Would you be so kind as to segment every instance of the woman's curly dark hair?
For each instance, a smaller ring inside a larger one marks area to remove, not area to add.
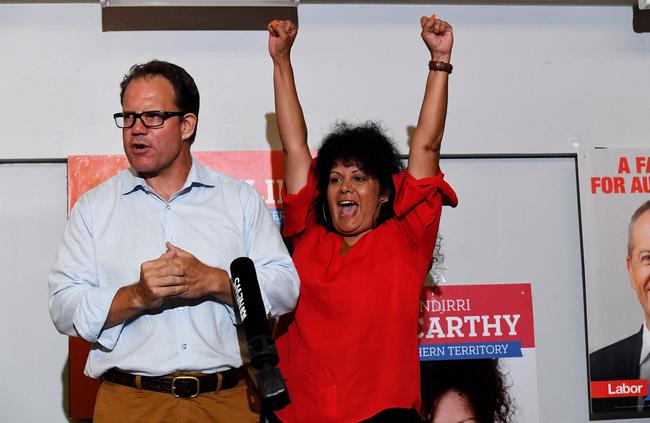
[[[425,417],[433,415],[438,401],[447,391],[454,390],[465,395],[472,405],[477,418],[480,423],[511,423],[515,410],[515,405],[508,391],[509,387],[501,370],[497,359],[475,359],[473,360],[426,361],[420,362],[422,404],[421,415]]]
[[[389,201],[382,205],[375,227],[394,216],[393,206],[395,191],[392,176],[403,169],[399,153],[391,140],[387,137],[379,124],[375,122],[369,121],[359,125],[352,125],[346,122],[337,122],[332,132],[325,137],[319,149],[315,169],[318,193],[314,205],[316,222],[329,230],[334,231],[331,217],[327,202],[327,190],[331,169],[339,162],[346,166],[354,164],[367,175],[376,179],[379,183],[381,194],[388,194]]]

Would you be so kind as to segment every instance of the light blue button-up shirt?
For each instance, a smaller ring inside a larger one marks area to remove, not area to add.
[[[49,306],[53,322],[59,331],[70,336],[80,336],[93,344],[84,370],[87,376],[98,377],[112,367],[137,374],[155,376],[181,371],[215,372],[241,366],[242,360],[232,307],[214,300],[198,301],[187,300],[171,302],[108,329],[102,329],[115,294],[120,287],[138,282],[142,263],[159,257],[166,251],[165,242],[170,242],[192,254],[203,263],[229,271],[231,261],[240,256],[248,256],[254,261],[267,314],[277,317],[294,309],[300,286],[294,266],[268,210],[259,194],[247,184],[208,169],[194,161],[184,187],[167,201],[158,196],[142,179],[125,170],[82,196],[71,212],[58,253],[49,276],[50,297]]]

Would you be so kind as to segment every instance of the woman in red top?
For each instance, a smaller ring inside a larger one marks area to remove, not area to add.
[[[323,141],[316,159],[312,160],[307,141],[306,127],[296,90],[290,58],[290,50],[297,34],[297,27],[289,21],[274,21],[269,24],[269,49],[274,65],[275,104],[279,130],[285,154],[284,235],[292,238],[294,249],[293,258],[301,280],[301,291],[295,315],[277,341],[281,367],[293,403],[276,414],[284,422],[419,421],[420,394],[417,338],[419,293],[431,262],[443,203],[455,205],[457,201],[454,192],[444,180],[438,165],[446,112],[449,64],[453,40],[451,25],[433,17],[421,17],[422,37],[431,54],[430,68],[420,115],[410,148],[407,170],[402,170],[397,150],[376,124],[368,123],[359,126],[341,125]]]

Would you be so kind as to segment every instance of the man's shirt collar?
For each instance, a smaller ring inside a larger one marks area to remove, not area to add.
[[[181,189],[171,197],[170,201],[174,198],[189,192],[193,187],[202,187],[213,188],[214,186],[211,182],[208,174],[205,168],[197,163],[193,157],[191,167],[186,180]],[[121,191],[123,195],[128,195],[140,190],[146,193],[157,195],[153,189],[149,186],[144,178],[140,177],[134,169],[129,167],[124,173],[121,183]]]

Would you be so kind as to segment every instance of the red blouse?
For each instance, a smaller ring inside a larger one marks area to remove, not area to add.
[[[316,193],[315,176],[311,171],[308,183],[297,195],[283,195],[285,218],[283,236],[292,236],[294,247],[293,259],[301,281],[301,290],[294,318],[277,340],[281,372],[285,378],[292,403],[276,414],[283,422],[357,422],[368,418],[387,408],[420,408],[418,343],[417,336],[420,291],[431,263],[443,204],[455,206],[457,202],[456,194],[444,180],[442,174],[417,180],[405,171],[393,176],[396,193],[394,208],[396,216],[367,233],[352,246],[345,255],[340,256],[342,238],[315,223],[311,207]]]

